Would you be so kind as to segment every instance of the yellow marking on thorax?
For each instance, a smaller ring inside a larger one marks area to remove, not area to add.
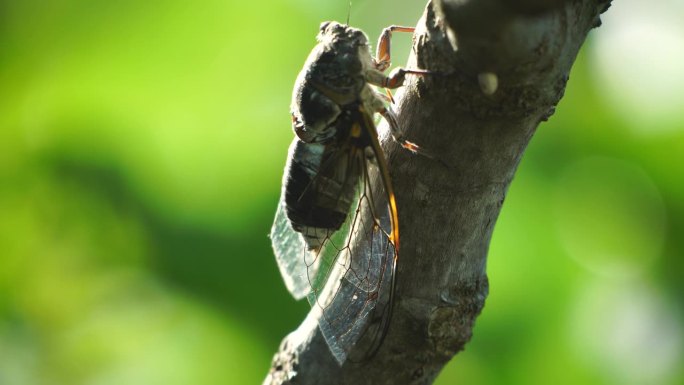
[[[362,131],[360,126],[358,123],[354,123],[351,128],[351,134],[350,132],[351,137],[355,138],[359,138],[361,135]]]

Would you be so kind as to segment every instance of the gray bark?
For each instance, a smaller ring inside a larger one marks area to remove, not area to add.
[[[285,337],[264,384],[431,384],[444,365],[469,342],[475,320],[482,309],[488,292],[486,260],[491,235],[509,186],[526,147],[539,124],[550,117],[563,94],[571,67],[589,30],[600,25],[599,15],[608,8],[610,0],[435,0],[429,4],[417,27],[412,55],[406,68],[426,68],[435,74],[413,79],[397,96],[399,120],[409,139],[438,156],[448,167],[425,157],[412,155],[390,140],[385,142],[398,204],[402,234],[398,268],[397,297],[389,333],[377,355],[369,362],[336,364],[311,314],[296,331]]]

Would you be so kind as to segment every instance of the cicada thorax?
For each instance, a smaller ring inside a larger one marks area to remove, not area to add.
[[[333,136],[320,142],[309,143],[299,140],[293,144],[292,152],[286,167],[286,177],[284,181],[286,212],[294,230],[301,233],[310,250],[318,250],[326,239],[339,229],[347,218],[355,201],[359,181],[364,172],[365,162],[365,148],[369,146],[368,132],[361,129],[358,114],[359,103],[353,103],[342,107],[338,118],[331,127]]]

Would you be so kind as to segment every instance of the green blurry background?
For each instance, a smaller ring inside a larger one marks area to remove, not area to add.
[[[260,384],[281,338],[304,318],[308,305],[292,301],[281,281],[267,238],[277,200],[287,146],[292,137],[288,108],[292,84],[311,47],[320,21],[347,18],[346,1],[280,0],[267,2],[205,1],[0,1],[0,385],[86,384]],[[663,1],[656,7],[634,0],[621,0],[606,14],[603,27],[592,32],[573,69],[566,95],[552,120],[539,127],[512,186],[494,235],[488,268],[492,291],[466,351],[458,355],[437,380],[441,384],[684,384],[683,302],[684,232],[684,78],[680,67],[684,60],[684,8],[679,1]],[[416,24],[424,1],[354,1],[350,21],[375,39],[386,24]],[[408,55],[409,36],[396,35],[396,63]]]

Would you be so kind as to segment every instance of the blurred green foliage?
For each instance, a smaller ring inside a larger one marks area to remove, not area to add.
[[[261,382],[281,338],[301,321],[308,307],[291,299],[280,279],[267,236],[278,197],[282,170],[291,133],[288,112],[292,82],[312,46],[320,21],[346,18],[347,2],[280,0],[267,3],[214,1],[31,1],[0,2],[0,384],[236,384]],[[512,186],[494,236],[489,259],[490,296],[470,344],[442,373],[437,383],[500,384],[675,384],[684,382],[682,329],[684,242],[684,118],[681,87],[675,97],[661,89],[683,84],[680,72],[657,71],[669,57],[656,58],[636,90],[618,71],[634,63],[603,47],[621,47],[600,42],[601,35],[618,36],[626,27],[615,18],[593,33],[575,65],[565,97],[551,121],[542,125],[530,146]],[[405,1],[401,8],[386,0],[354,3],[350,21],[375,37],[388,24],[415,24],[425,4]],[[407,56],[410,39],[397,36],[394,54],[398,64]],[[675,35],[673,50],[684,45]],[[642,88],[658,83],[657,91]]]

